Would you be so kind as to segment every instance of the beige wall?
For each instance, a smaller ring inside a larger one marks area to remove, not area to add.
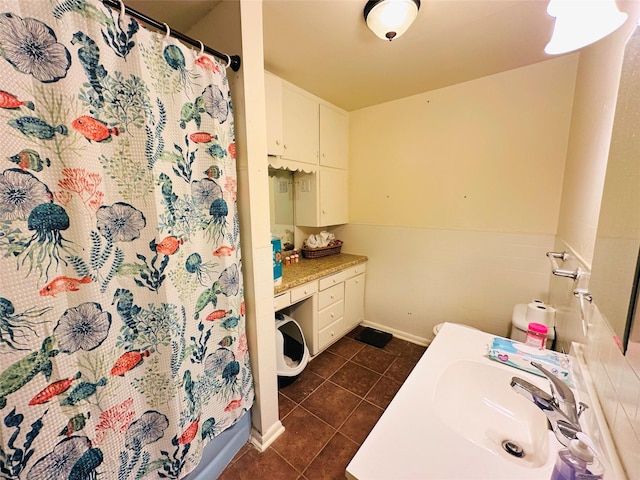
[[[350,113],[349,224],[333,230],[345,242],[343,251],[368,255],[366,299],[366,319],[370,324],[423,344],[430,340],[434,324],[446,321],[464,323],[501,335],[508,335],[513,305],[546,296],[549,284],[549,268],[545,253],[553,248],[559,211],[577,60],[571,55]]]
[[[558,235],[580,255],[584,261],[590,264],[592,260],[599,212],[616,102],[617,91],[623,51],[620,47],[624,31],[620,30],[613,35],[594,45],[583,50],[579,64],[570,139],[567,154],[567,161],[558,229]]]
[[[577,56],[567,56],[352,112],[350,116],[349,212],[350,222],[358,224],[545,234],[555,234],[559,212]]]
[[[567,249],[573,254],[569,267],[579,266],[588,273],[591,268],[615,108],[624,45],[627,37],[635,26],[640,12],[640,3],[625,2],[631,18],[623,28],[601,41],[583,50],[580,56],[572,122],[556,246],[558,250]],[[577,284],[556,277],[550,283],[550,299],[559,308],[558,326],[563,345],[567,346],[572,340],[586,344],[585,355],[607,423],[612,434],[621,461],[629,479],[636,479],[640,470],[640,379],[623,355],[614,340],[615,334],[597,308],[597,304],[588,310],[589,329],[587,338],[583,337],[578,304],[572,293]],[[581,286],[588,287],[588,279]]]

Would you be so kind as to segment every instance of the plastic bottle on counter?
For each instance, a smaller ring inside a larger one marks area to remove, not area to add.
[[[541,350],[545,348],[548,331],[547,325],[538,323],[532,322],[528,324],[528,329],[526,337],[525,344]]]
[[[271,240],[273,260],[273,269],[274,285],[280,285],[282,282],[282,247],[280,239],[274,235]]]
[[[555,465],[550,480],[601,480],[605,474],[602,465],[594,455],[592,451],[593,447],[591,441],[587,436],[580,432],[577,438],[570,441],[568,448],[558,451]]]

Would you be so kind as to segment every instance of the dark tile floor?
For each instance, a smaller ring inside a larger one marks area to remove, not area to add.
[[[382,349],[367,345],[354,339],[363,327],[358,327],[312,360],[295,382],[279,390],[279,413],[286,431],[262,454],[248,444],[244,446],[220,476],[221,480],[265,479],[300,480],[344,480],[346,467],[425,350],[420,346],[394,338]]]

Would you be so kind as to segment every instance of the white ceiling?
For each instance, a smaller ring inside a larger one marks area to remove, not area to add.
[[[549,59],[543,50],[550,37],[554,20],[546,14],[547,0],[423,0],[416,21],[402,37],[392,42],[383,41],[368,30],[363,18],[363,10],[366,0],[263,0],[265,67],[270,71],[332,103],[349,111],[466,81]],[[220,0],[125,0],[126,4],[184,33],[218,4]],[[215,40],[201,39],[205,43],[216,49]]]

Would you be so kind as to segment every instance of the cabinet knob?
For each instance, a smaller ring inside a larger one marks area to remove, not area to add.
[[[330,298],[333,299],[334,297],[334,295],[330,295]]]
[[[330,315],[331,318],[334,318],[335,316],[332,312]]]
[[[284,149],[287,149],[287,145],[285,143],[283,146]]]
[[[278,140],[275,141],[276,145],[280,145],[280,141]]]
[[[332,337],[335,336],[335,332],[332,331],[331,334]]]

